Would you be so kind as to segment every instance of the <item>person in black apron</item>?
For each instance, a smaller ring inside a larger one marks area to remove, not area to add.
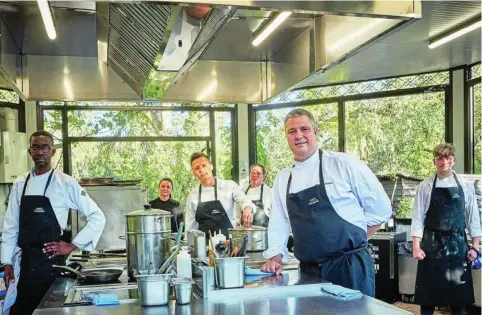
[[[18,245],[22,250],[22,254],[20,278],[17,288],[17,296],[15,304],[11,307],[10,315],[22,314],[23,315],[32,314],[53,282],[58,271],[52,267],[53,264],[62,265],[66,264],[64,256],[56,256],[51,259],[48,254],[43,251],[44,244],[51,242],[59,242],[62,232],[49,199],[45,195],[53,175],[54,171],[52,170],[49,176],[43,195],[25,195],[27,184],[30,178],[30,173],[27,177],[22,193],[20,206],[19,229]]]
[[[465,204],[466,196],[457,176],[449,167],[448,171],[452,173],[457,184],[457,187],[437,187],[438,174],[434,177],[429,206],[425,216],[422,243],[418,245],[419,239],[414,237],[414,258],[419,259],[417,271],[415,295],[415,303],[421,305],[421,314],[433,314],[435,306],[450,306],[452,314],[464,314],[464,307],[474,304],[474,294],[470,267],[468,263],[468,252],[473,251],[469,247],[466,239],[465,224]],[[436,160],[451,158],[436,156]],[[444,161],[438,161],[435,163],[444,163]],[[448,177],[442,174],[442,178]]]
[[[259,164],[253,164],[250,168],[250,183],[244,192],[247,194],[251,187],[252,188],[260,187],[260,195],[258,200],[252,200],[256,207],[256,211],[254,214],[253,225],[257,226],[268,227],[269,222],[269,218],[265,210],[265,206],[267,207],[271,205],[264,205],[263,201],[264,185],[265,168]],[[272,196],[267,196],[270,198]]]
[[[177,234],[180,223],[184,221],[184,215],[180,208],[180,203],[176,200],[171,198],[171,194],[173,187],[173,181],[169,178],[164,178],[160,180],[158,187],[159,193],[159,197],[149,202],[152,208],[157,209],[165,210],[170,212],[173,216],[171,220],[171,231]]]
[[[352,289],[358,290],[367,295],[373,297],[375,293],[375,276],[374,263],[368,245],[368,237],[376,231],[381,223],[389,218],[392,212],[389,200],[382,186],[371,171],[358,160],[343,153],[330,153],[319,150],[317,141],[318,131],[313,115],[304,109],[298,108],[288,113],[285,119],[285,131],[289,145],[294,157],[296,170],[285,169],[280,172],[274,182],[273,204],[268,231],[269,244],[264,256],[270,260],[261,267],[263,271],[279,274],[283,271],[282,258],[287,258],[288,251],[286,247],[290,229],[293,235],[295,256],[300,262],[301,277],[313,279],[313,277]],[[334,173],[328,174],[323,173],[332,168]],[[343,212],[349,215],[342,217],[338,214]],[[326,188],[330,186],[330,198]],[[329,156],[329,160],[324,161],[324,156]],[[365,201],[370,199],[370,205]],[[331,181],[325,182],[328,177]],[[372,216],[367,218],[369,212]]]
[[[206,233],[207,234],[221,231],[226,236],[228,236],[228,229],[233,227],[230,219],[226,211],[218,197],[218,180],[212,175],[213,166],[207,156],[203,153],[194,153],[191,158],[191,164],[194,175],[201,181],[198,192],[197,206],[195,210],[194,219],[198,224],[198,229]],[[214,200],[206,201],[202,201],[202,187],[214,187]],[[252,207],[244,207],[243,212],[244,218],[247,218],[246,223],[251,225],[252,219]],[[240,193],[244,199],[248,199],[241,190]],[[187,222],[188,225],[186,230],[190,230],[189,222]],[[207,236],[206,241],[208,242],[209,238]]]

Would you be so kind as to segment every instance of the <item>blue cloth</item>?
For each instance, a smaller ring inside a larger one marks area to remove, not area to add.
[[[354,300],[362,298],[363,294],[360,291],[347,288],[338,285],[332,284],[325,284],[327,285],[322,285],[321,290],[322,292],[327,293],[339,299],[346,300]]]
[[[120,303],[119,298],[114,294],[98,294],[92,293],[88,295],[87,294],[87,299],[91,301],[94,305],[98,306],[107,305],[119,305]]]
[[[4,300],[2,306],[2,315],[9,315],[11,307],[15,304],[16,299],[17,295],[17,285],[20,279],[20,271],[21,255],[22,251],[19,247],[15,247],[14,254],[12,259],[12,263],[14,271],[15,282],[11,282],[8,289]]]
[[[255,269],[248,267],[246,267],[245,270],[245,275],[248,276],[269,276],[274,274],[275,273],[268,272],[264,272],[259,269]]]

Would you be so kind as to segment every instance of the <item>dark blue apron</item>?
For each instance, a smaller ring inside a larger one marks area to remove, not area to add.
[[[429,208],[425,216],[423,237],[421,243],[421,249],[427,254],[423,260],[418,261],[415,295],[416,304],[427,306],[441,306],[449,305],[453,307],[461,308],[474,304],[474,296],[471,272],[466,256],[469,248],[466,238],[465,227],[465,196],[456,175],[454,175],[458,186],[446,188],[436,187],[437,175],[435,175]]]
[[[264,184],[262,184],[261,187],[261,192],[259,200],[252,200],[253,204],[256,206],[256,211],[253,217],[253,220],[252,225],[257,226],[268,227],[269,222],[269,218],[266,214],[264,210],[263,199],[263,190]],[[246,190],[245,194],[247,194],[250,188],[250,185]]]
[[[215,194],[215,200],[203,202],[201,202],[202,188],[200,184],[199,189],[198,205],[196,210],[195,219],[199,226],[199,230],[203,231],[208,236],[210,231],[212,233],[221,231],[227,238],[228,234],[228,229],[233,227],[225,210],[223,206],[219,200],[217,200],[217,180],[215,180],[214,190]],[[206,241],[207,243],[210,237],[206,237]]]
[[[367,233],[362,229],[342,219],[335,211],[327,195],[322,170],[322,152],[320,149],[319,153],[320,163],[319,172],[320,184],[296,193],[289,193],[292,176],[290,175],[287,186],[287,207],[294,239],[294,255],[300,262],[301,271],[341,286],[358,290],[365,294],[373,297],[375,293],[374,263],[367,245]]]
[[[20,279],[17,288],[17,296],[15,304],[11,307],[10,315],[25,315],[32,314],[55,279],[57,272],[51,265],[56,264],[65,265],[65,258],[62,256],[57,256],[50,260],[42,250],[45,243],[50,242],[59,241],[62,233],[61,229],[49,199],[45,195],[53,175],[54,171],[53,169],[48,178],[43,195],[25,195],[27,184],[30,178],[30,172],[28,175],[25,182],[21,198],[19,217],[19,227],[18,246],[22,249]]]

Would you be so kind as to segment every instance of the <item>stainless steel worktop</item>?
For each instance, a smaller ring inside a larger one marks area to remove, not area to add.
[[[175,301],[171,300],[168,306],[152,307],[141,307],[138,302],[113,306],[104,306],[98,307],[90,306],[67,307],[36,310],[33,315],[66,314],[70,315],[91,314],[101,315],[114,314],[120,315],[124,314],[163,315],[195,315],[199,314],[210,315],[234,314],[241,315],[247,314],[252,315],[282,314],[291,315],[298,314],[309,315],[313,314],[362,315],[405,315],[410,313],[378,300],[364,296],[361,300],[351,301],[344,301],[321,295],[320,291],[319,295],[305,296],[277,296],[225,299],[221,301],[201,300],[195,300],[189,305],[176,305]]]

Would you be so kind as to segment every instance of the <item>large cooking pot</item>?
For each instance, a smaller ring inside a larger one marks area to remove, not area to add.
[[[134,269],[139,271],[156,270],[161,266],[168,257],[171,249],[171,220],[172,214],[168,211],[157,209],[152,209],[150,205],[144,205],[145,209],[132,212],[126,214],[126,243],[128,267],[128,273],[129,277],[134,278]]]
[[[247,235],[248,235],[248,241],[246,251],[263,251],[267,249],[268,243],[267,228],[259,226],[252,226],[250,227],[237,227],[228,229],[228,233],[231,235],[234,240],[233,242],[236,242],[236,239],[240,239]]]

